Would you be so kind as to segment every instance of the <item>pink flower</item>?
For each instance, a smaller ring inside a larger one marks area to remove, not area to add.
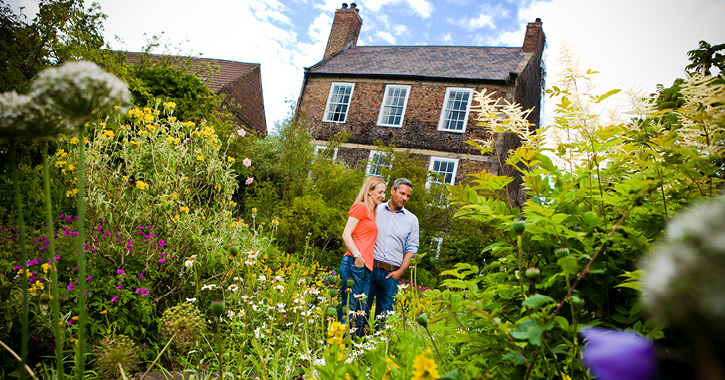
[[[143,277],[143,273],[140,273],[139,275],[139,279],[142,279]]]
[[[137,294],[141,292],[142,290],[142,288],[138,288],[135,292]]]
[[[246,130],[245,130],[242,128],[240,128],[237,132],[238,135],[243,137],[246,136]]]
[[[91,280],[93,276],[91,275],[92,276],[88,276],[86,279],[86,281],[87,281]]]
[[[150,292],[146,289],[144,289],[141,291],[141,295],[144,296],[148,295],[149,293]]]
[[[117,300],[118,296],[114,296],[113,298],[112,296],[111,302],[115,302]]]
[[[162,259],[157,260],[161,263],[164,263],[166,260],[162,258]]]
[[[117,285],[116,289],[119,290],[124,286],[122,284],[118,286]]]
[[[73,289],[75,286],[76,285],[72,283],[67,286],[67,290],[69,290],[69,291]]]
[[[162,239],[159,240],[159,245],[161,246],[165,246],[165,241]]]
[[[251,164],[251,160],[249,158],[245,158],[243,161],[243,165],[246,167],[249,167]]]
[[[245,185],[249,185],[252,184],[253,180],[253,177],[248,177],[245,182]]]
[[[117,274],[120,275],[124,274],[126,272],[123,270],[119,269],[118,271],[117,269]]]

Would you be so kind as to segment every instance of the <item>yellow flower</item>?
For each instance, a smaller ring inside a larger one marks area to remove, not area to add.
[[[156,127],[155,126],[151,124],[147,124],[146,126],[145,124],[145,128],[146,128],[152,131],[155,130]]]
[[[422,350],[418,356],[414,360],[413,367],[414,365],[413,380],[435,380],[440,378],[440,376],[437,369],[437,365],[431,356],[432,356],[430,348],[426,349],[427,350]]]
[[[124,182],[128,180],[129,177],[127,176],[122,176],[122,179]]]
[[[149,132],[145,130],[142,130],[138,132],[140,136],[141,135],[145,135]]]
[[[78,321],[79,320],[79,316],[73,316],[71,319],[75,321]]]
[[[191,190],[190,189],[186,189],[185,192],[185,194],[190,194],[191,192]]]
[[[131,141],[128,143],[137,147],[141,145],[141,142],[131,140]]]
[[[177,193],[173,193],[171,196],[172,201],[173,200],[177,200],[178,199],[178,195]]]
[[[114,138],[115,135],[113,131],[111,130],[104,130],[103,135],[102,133],[101,138],[106,138],[104,137],[110,138]]]
[[[174,102],[164,102],[163,105],[165,108],[174,109],[176,107],[176,103]]]
[[[167,143],[172,144],[174,143],[174,138],[172,136],[168,136],[166,139]]]
[[[228,158],[227,156],[227,161],[231,163],[234,163],[235,161],[235,159],[234,158],[229,156]]]
[[[72,344],[76,344],[78,343],[78,339],[76,338],[71,338],[70,341]]]
[[[103,310],[99,313],[101,314],[105,314],[109,311],[107,310]]]
[[[185,206],[182,206],[179,208],[180,212],[188,213],[190,210],[189,208]]]
[[[177,214],[178,215],[175,215],[172,219],[173,222],[178,222],[180,218],[181,217]]]
[[[67,162],[65,161],[56,161],[54,165],[59,168],[61,168],[66,165]]]
[[[196,156],[197,160],[202,161],[204,160],[204,156],[202,155],[198,155]]]
[[[77,144],[79,142],[78,138],[74,137],[72,137],[69,142],[71,143],[69,144]]]
[[[75,189],[67,191],[66,194],[67,197],[75,196],[78,192],[79,191],[76,187]]]
[[[139,180],[140,181],[136,181],[136,187],[141,190],[146,190],[150,187],[149,186],[148,184],[144,182]]]
[[[238,204],[237,203],[233,201],[229,201],[229,204],[233,207],[234,207]]]
[[[221,191],[221,185],[216,185],[215,188],[217,191]]]
[[[61,159],[65,158],[67,155],[67,153],[63,150],[65,149],[59,149],[56,153],[57,156]]]
[[[48,274],[47,273],[50,268],[50,264],[48,264],[47,262],[43,264],[42,263],[41,268],[44,274]]]

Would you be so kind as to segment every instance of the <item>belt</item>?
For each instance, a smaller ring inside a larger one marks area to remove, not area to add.
[[[374,259],[374,266],[390,272],[395,271],[396,271],[401,267],[399,266],[394,265],[384,262]]]

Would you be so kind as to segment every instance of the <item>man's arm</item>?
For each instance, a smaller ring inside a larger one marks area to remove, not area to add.
[[[396,280],[400,280],[400,279],[410,265],[410,258],[414,256],[414,252],[406,252],[401,265],[399,269],[390,273],[386,278],[394,277]]]

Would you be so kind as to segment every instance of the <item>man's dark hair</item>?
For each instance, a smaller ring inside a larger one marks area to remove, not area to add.
[[[392,187],[394,189],[399,189],[397,188],[401,185],[405,185],[413,189],[413,185],[412,185],[411,181],[405,178],[399,178],[395,180]]]

